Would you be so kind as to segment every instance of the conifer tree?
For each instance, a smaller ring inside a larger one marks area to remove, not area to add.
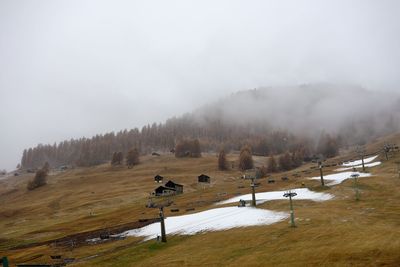
[[[287,152],[279,158],[279,165],[281,169],[281,170],[286,171],[291,169],[293,165],[291,155]]]
[[[251,149],[249,146],[246,146],[242,147],[239,158],[239,169],[243,170],[242,171],[250,169],[254,168],[253,167],[253,162]]]
[[[126,159],[126,163],[128,166],[128,168],[132,168],[135,165],[139,164],[139,153],[137,149],[135,148],[131,150],[127,153]]]
[[[219,170],[226,170],[227,168],[227,164],[225,151],[223,149],[219,152],[218,161],[218,166]]]
[[[270,158],[269,158],[267,171],[270,173],[276,172],[278,169],[276,161],[273,155],[272,154]]]

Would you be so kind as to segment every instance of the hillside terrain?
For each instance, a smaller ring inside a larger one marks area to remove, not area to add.
[[[330,139],[338,146],[343,147],[370,142],[379,137],[394,133],[400,130],[400,96],[395,93],[370,91],[359,86],[328,84],[311,84],[303,86],[263,88],[241,91],[197,109],[181,116],[168,119],[163,123],[155,123],[146,125],[141,128],[127,129],[116,132],[103,133],[90,137],[60,141],[52,144],[41,144],[24,150],[21,156],[21,167],[34,169],[40,167],[47,161],[54,167],[66,165],[85,167],[98,165],[109,161],[115,151],[122,152],[125,156],[129,150],[135,148],[143,155],[158,151],[168,152],[184,139],[199,139],[203,152],[214,152],[223,147],[228,151],[239,151],[243,145],[250,145],[256,155],[270,155],[283,153],[287,151],[292,152],[300,148],[306,152],[305,159],[314,154],[324,154],[317,146],[326,139]]]
[[[164,244],[153,239],[143,242],[143,237],[128,237],[96,243],[86,242],[86,239],[98,237],[101,233],[118,233],[141,226],[139,220],[147,224],[144,219],[154,219],[158,217],[158,209],[148,208],[149,194],[158,186],[152,177],[159,174],[184,186],[184,193],[170,198],[153,198],[154,202],[163,203],[168,200],[173,201],[172,205],[164,209],[166,217],[195,213],[216,208],[215,203],[237,196],[250,193],[250,181],[241,178],[243,173],[235,168],[224,171],[218,171],[216,154],[203,153],[202,158],[177,158],[167,153],[160,156],[146,156],[141,158],[141,163],[130,170],[124,166],[112,166],[105,164],[94,167],[83,167],[62,171],[52,171],[48,179],[48,184],[33,191],[27,191],[26,184],[34,174],[25,174],[0,180],[0,254],[9,256],[11,263],[34,262],[51,262],[49,254],[76,259],[70,266],[151,266],[161,263],[165,266],[197,266],[201,265],[218,266],[234,266],[240,265],[251,266],[398,266],[400,259],[400,234],[398,230],[400,218],[400,180],[395,162],[400,161],[400,155],[395,153],[387,160],[381,153],[377,159],[383,164],[367,169],[373,176],[359,179],[361,193],[360,200],[356,202],[352,180],[346,180],[337,185],[322,188],[319,181],[307,179],[320,176],[313,162],[289,172],[271,174],[276,183],[268,183],[266,179],[261,179],[257,192],[262,192],[300,188],[307,188],[316,192],[331,194],[335,198],[322,202],[293,199],[297,228],[291,228],[287,219],[269,225],[235,228],[223,231],[208,232],[191,235],[167,235],[168,242]],[[289,213],[288,200],[275,200],[260,204],[256,208]],[[385,142],[400,143],[400,135],[391,135],[366,145],[367,153],[379,151]],[[358,158],[350,148],[341,151],[340,156],[327,160],[326,165]],[[199,185],[196,177],[203,173],[211,177],[211,185]],[[254,156],[256,167],[266,164],[268,157]],[[237,163],[238,154],[228,154],[228,161]],[[329,167],[324,169],[326,175],[336,173],[335,167]],[[280,179],[284,176],[290,177],[287,182]],[[82,238],[73,237],[81,232]],[[236,202],[224,206],[237,206]]]

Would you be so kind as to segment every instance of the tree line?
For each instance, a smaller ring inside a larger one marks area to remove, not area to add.
[[[66,140],[58,143],[44,145],[40,144],[35,147],[24,150],[20,165],[24,168],[37,168],[47,162],[53,167],[58,167],[63,165],[82,166],[92,166],[108,162],[112,159],[115,152],[120,152],[124,155],[136,148],[136,153],[142,155],[149,154],[155,151],[174,152],[177,157],[182,157],[186,156],[195,157],[201,156],[201,151],[208,152],[217,152],[221,146],[227,154],[231,151],[238,151],[245,146],[251,148],[252,154],[265,156],[300,151],[304,160],[310,160],[313,155],[320,153],[330,157],[335,155],[342,142],[341,136],[332,136],[322,133],[318,143],[307,137],[297,136],[286,131],[273,131],[266,126],[254,124],[243,126],[224,123],[218,119],[198,122],[189,115],[185,115],[180,118],[173,118],[168,120],[163,124],[155,124],[144,126],[141,130],[137,128],[93,136],[92,138],[85,138]]]

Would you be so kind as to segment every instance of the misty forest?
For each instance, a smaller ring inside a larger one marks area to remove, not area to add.
[[[170,152],[184,139],[198,139],[203,152],[217,152],[222,148],[226,151],[238,151],[245,145],[249,145],[255,155],[269,156],[285,153],[301,153],[304,161],[309,161],[316,156],[335,157],[339,149],[355,145],[363,145],[382,135],[394,133],[400,129],[400,96],[390,97],[358,87],[318,84],[320,85],[307,85],[291,88],[267,88],[242,91],[180,117],[168,119],[164,124],[153,124],[133,129],[96,135],[90,138],[73,139],[46,145],[41,144],[33,148],[25,149],[22,156],[21,165],[25,168],[37,168],[48,162],[56,168],[63,165],[80,166],[92,166],[110,161],[114,152],[122,152],[124,156],[134,147],[143,155],[157,151]]]

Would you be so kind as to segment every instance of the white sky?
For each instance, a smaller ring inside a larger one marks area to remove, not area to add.
[[[274,85],[294,85],[302,83],[331,82],[359,84],[368,88],[396,90],[400,77],[400,1],[326,1],[322,0],[308,1],[295,0],[291,1],[187,1],[98,1],[78,0],[74,1],[40,0],[34,1],[0,0],[0,168],[12,169],[19,160],[23,149],[41,143],[47,143],[139,126],[155,121],[160,122],[174,115],[179,115],[238,90]]]

